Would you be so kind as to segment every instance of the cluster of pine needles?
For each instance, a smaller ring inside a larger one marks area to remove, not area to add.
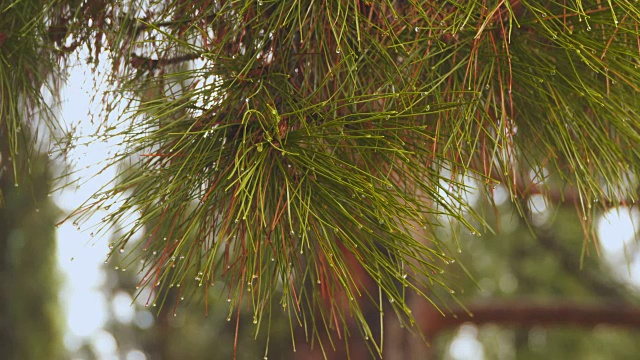
[[[408,326],[414,322],[405,297],[410,291],[441,307],[449,301],[441,295],[453,292],[445,269],[455,256],[440,242],[438,229],[446,222],[457,222],[473,233],[490,230],[466,200],[465,192],[479,190],[490,196],[494,185],[503,183],[514,198],[522,194],[521,183],[531,169],[546,168],[560,184],[574,188],[579,195],[576,207],[588,222],[593,200],[619,204],[635,199],[634,180],[638,175],[640,56],[640,8],[634,1],[356,1],[266,0],[222,1],[198,0],[108,5],[99,12],[74,13],[69,16],[70,25],[90,16],[97,30],[82,35],[97,53],[109,49],[115,93],[108,106],[121,112],[105,129],[123,129],[112,136],[124,136],[126,151],[106,165],[123,167],[121,175],[75,213],[79,221],[119,198],[102,225],[104,229],[130,221],[133,225],[113,243],[113,250],[125,264],[143,262],[141,286],[154,288],[152,301],[163,305],[164,294],[172,290],[191,298],[201,296],[206,301],[213,284],[223,283],[232,315],[249,305],[257,324],[269,323],[273,299],[314,339],[323,329],[342,337],[354,318],[374,349],[381,351],[360,307],[368,301],[381,311],[389,306]],[[143,241],[130,241],[140,231],[145,233]],[[470,177],[479,189],[468,188]],[[127,219],[134,211],[140,215],[134,220]]]

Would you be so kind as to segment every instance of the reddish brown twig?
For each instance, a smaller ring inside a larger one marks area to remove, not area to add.
[[[467,322],[479,325],[490,323],[517,326],[550,326],[559,325],[568,326],[591,327],[603,324],[615,326],[640,328],[640,307],[617,304],[588,304],[564,300],[543,302],[524,299],[514,300],[492,300],[468,304],[466,310],[459,307],[454,307],[448,312],[444,316],[431,306],[424,306],[416,316],[419,326],[427,338],[431,338],[443,331]]]

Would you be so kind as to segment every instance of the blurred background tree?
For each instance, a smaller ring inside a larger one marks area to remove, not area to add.
[[[611,263],[611,254],[603,253],[601,244],[605,241],[637,244],[637,233],[630,239],[623,239],[624,232],[602,233],[595,237],[597,226],[590,227],[585,237],[584,220],[577,216],[574,208],[560,199],[557,192],[534,193],[514,204],[508,199],[508,193],[504,187],[498,187],[495,191],[500,194],[491,199],[479,198],[475,206],[482,208],[487,220],[496,230],[495,234],[488,233],[481,238],[462,233],[457,241],[451,241],[450,246],[461,246],[461,252],[450,270],[458,278],[457,297],[466,310],[455,304],[453,314],[446,319],[423,306],[420,324],[436,345],[428,351],[434,359],[482,358],[487,359],[537,359],[541,358],[592,359],[632,359],[640,355],[640,347],[636,340],[640,336],[638,299],[638,288],[619,275],[628,262],[620,259]],[[402,350],[400,357],[388,357],[413,359],[424,358],[424,345],[413,341],[414,346]],[[631,259],[637,252],[634,244],[628,249]],[[453,240],[456,224],[453,229],[443,229]],[[596,214],[602,226],[602,217],[607,211]],[[624,215],[629,208],[624,207],[618,210]],[[522,218],[516,204],[525,212]],[[476,314],[470,317],[467,312]]]
[[[32,360],[45,359],[64,359],[66,355],[62,340],[64,327],[58,296],[60,279],[57,269],[57,256],[54,224],[59,216],[59,210],[48,197],[50,176],[48,169],[49,161],[44,154],[34,158],[29,167],[30,171],[20,171],[19,175],[30,178],[28,182],[24,182],[22,187],[17,186],[11,171],[10,155],[6,146],[7,142],[0,128],[0,182],[3,204],[0,208],[0,347],[3,358]]]
[[[0,6],[0,357],[7,359],[23,359],[27,360],[48,359],[60,360],[67,357],[63,342],[63,321],[58,296],[60,281],[57,265],[55,230],[54,226],[61,213],[49,197],[52,178],[51,161],[42,150],[49,141],[37,136],[49,126],[54,127],[57,122],[44,104],[43,93],[55,87],[56,81],[46,81],[56,70],[53,53],[49,51],[47,42],[43,38],[52,22],[46,23],[43,16],[43,9],[48,5],[39,1],[1,1]]]

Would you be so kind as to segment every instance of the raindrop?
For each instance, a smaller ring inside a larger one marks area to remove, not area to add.
[[[419,28],[417,27],[415,27],[414,30],[416,33],[419,32]]]
[[[119,251],[119,253],[124,253],[124,248],[120,248]]]
[[[337,54],[340,54],[341,52],[340,48],[337,48],[336,51]]]

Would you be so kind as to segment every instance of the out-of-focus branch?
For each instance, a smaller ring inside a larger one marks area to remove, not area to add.
[[[511,174],[507,177],[495,168],[491,169],[488,175],[481,164],[471,164],[470,166],[479,174],[484,174],[487,180],[495,184],[503,184],[514,191],[516,195],[522,198],[526,198],[532,195],[539,194],[543,195],[552,203],[558,205],[574,206],[585,200],[581,198],[579,193],[574,187],[568,186],[562,188],[556,185],[550,186],[540,183],[534,182],[528,175],[522,176],[518,174]],[[605,208],[611,208],[634,203],[634,199],[611,200],[604,198],[598,198],[601,207]],[[640,186],[636,188],[635,194],[640,194]]]
[[[575,252],[561,245],[560,241],[546,231],[536,231],[537,239],[538,243],[549,252],[555,255],[558,259],[560,264],[565,271],[586,287],[595,293],[599,297],[604,299],[622,301],[625,299],[629,299],[628,290],[624,284],[613,279],[601,275],[601,271],[596,267],[590,267],[582,268],[580,261]]]
[[[467,310],[455,306],[444,316],[434,308],[429,306],[422,307],[416,317],[419,326],[427,338],[432,338],[440,332],[465,323],[472,323],[476,325],[491,323],[516,326],[555,325],[589,327],[603,324],[615,326],[640,328],[640,307],[616,304],[587,304],[568,301],[538,302],[525,299],[515,300],[494,300],[472,303],[467,305]]]
[[[157,69],[157,68],[169,65],[176,64],[197,59],[201,56],[199,53],[192,53],[181,56],[177,56],[172,58],[167,58],[153,59],[146,57],[140,56],[136,54],[132,54],[130,62],[133,67],[138,69],[153,70]]]

